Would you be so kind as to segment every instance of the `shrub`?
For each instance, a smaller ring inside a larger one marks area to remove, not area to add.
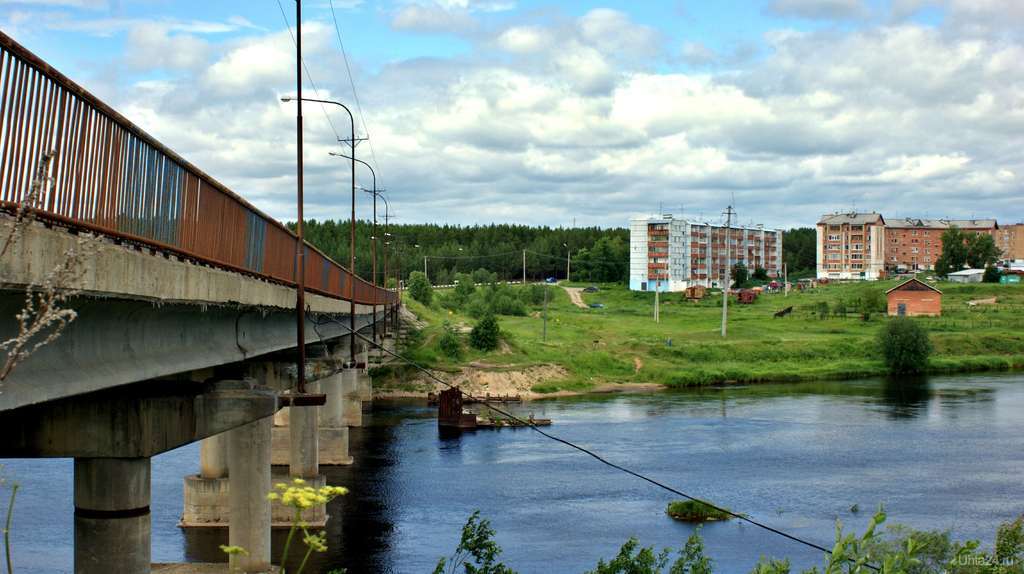
[[[904,317],[899,317],[888,322],[879,334],[879,342],[886,364],[891,372],[895,374],[913,374],[923,372],[927,366],[928,358],[933,348],[926,330],[919,324],[911,319]]]
[[[476,290],[473,276],[469,274],[457,273],[454,279],[456,284],[452,294],[452,301],[456,308],[460,308],[466,303]]]
[[[490,312],[494,314],[516,316],[526,316],[526,310],[523,302],[512,293],[503,290],[493,294],[490,306]]]
[[[987,265],[985,269],[983,277],[983,282],[988,283],[999,283],[1001,276],[1001,274],[997,267],[993,265]]]
[[[452,359],[459,359],[463,353],[462,344],[456,331],[448,321],[445,321],[443,325],[443,331],[437,342],[438,348],[443,355]]]
[[[833,306],[833,312],[834,316],[838,317],[845,318],[847,314],[847,306],[845,301],[840,298],[836,302]]]
[[[486,269],[480,268],[472,273],[472,278],[475,283],[487,285],[488,284],[493,284],[497,282],[497,274],[493,272],[490,272]]]
[[[519,290],[519,297],[525,304],[535,306],[542,305],[544,301],[545,291],[544,285],[534,284],[526,286]]]
[[[819,318],[819,319],[823,320],[828,318],[830,310],[828,303],[825,301],[821,301],[816,304],[816,312]]]
[[[410,296],[421,303],[428,306],[430,305],[433,297],[433,290],[425,274],[419,271],[415,271],[410,274],[408,291]]]
[[[478,350],[489,351],[493,350],[497,348],[501,332],[500,327],[496,318],[493,314],[488,314],[479,320],[470,333],[470,345]]]

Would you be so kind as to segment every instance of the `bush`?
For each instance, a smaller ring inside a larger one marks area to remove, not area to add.
[[[497,283],[497,274],[493,272],[490,272],[486,269],[480,268],[472,273],[472,280],[476,283],[484,285]]]
[[[449,322],[445,321],[443,325],[443,331],[437,342],[438,348],[443,355],[452,359],[459,359],[463,353],[462,344],[459,338],[458,334]]]
[[[494,314],[516,316],[526,316],[526,310],[523,302],[512,293],[502,290],[494,294],[491,299],[490,312]]]
[[[983,277],[983,282],[988,283],[999,283],[1001,276],[1001,274],[998,268],[993,265],[987,265],[985,269]]]
[[[845,318],[847,314],[847,306],[845,301],[840,298],[836,302],[833,306],[833,312],[834,316],[838,317]]]
[[[419,271],[415,271],[410,274],[408,291],[410,296],[417,301],[428,306],[431,304],[433,296],[433,290],[425,274]]]
[[[472,330],[470,334],[470,345],[478,350],[489,351],[496,349],[498,346],[500,335],[500,327],[495,316],[491,314],[487,314],[482,318]]]
[[[453,302],[456,308],[461,308],[473,294],[476,290],[473,276],[468,274],[457,273],[454,278],[456,285],[453,291]]]
[[[823,320],[828,318],[830,310],[828,303],[825,301],[821,301],[816,304],[816,312],[819,318],[819,319]]]
[[[879,334],[879,342],[886,364],[891,372],[895,374],[914,374],[923,372],[927,366],[929,356],[933,349],[927,331],[916,322],[906,317],[898,317],[888,322]]]
[[[543,305],[545,294],[545,288],[543,285],[535,284],[531,284],[520,289],[519,294],[520,298],[525,304],[534,306]]]

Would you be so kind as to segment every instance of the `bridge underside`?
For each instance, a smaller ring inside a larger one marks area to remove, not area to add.
[[[71,284],[64,286],[79,293],[63,305],[78,314],[57,339],[32,353],[0,383],[0,412],[26,406],[140,382],[167,379],[202,380],[259,357],[274,354],[276,363],[295,358],[296,336],[295,290],[290,287],[234,272],[191,262],[134,245],[122,244],[110,238],[71,233],[34,222],[22,231],[19,241],[0,260],[0,342],[18,336],[16,316],[24,307],[26,286],[43,284],[51,271],[62,264],[70,249],[88,249]],[[306,343],[310,346],[349,335],[349,302],[311,293],[307,294]],[[385,306],[355,305],[357,331],[385,319]],[[0,237],[6,237],[12,219],[0,216]]]
[[[148,302],[78,297],[67,304],[79,314],[54,343],[42,347],[17,366],[4,383],[0,403],[6,409],[78,395],[137,382],[176,377],[202,381],[215,372],[258,357],[296,349],[296,321],[294,311],[236,306],[203,307],[187,304],[156,304]],[[306,338],[308,345],[335,340],[349,334],[349,317],[338,314],[307,315]],[[0,291],[0,317],[12,318],[22,309],[24,293]],[[17,335],[17,324],[8,318],[0,324],[0,341]],[[373,315],[357,315],[356,330],[372,325]],[[383,307],[377,315],[383,317]]]

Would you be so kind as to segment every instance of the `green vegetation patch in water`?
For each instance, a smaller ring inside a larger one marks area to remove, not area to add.
[[[689,522],[702,522],[728,520],[733,517],[728,513],[720,510],[704,502],[692,500],[679,500],[669,503],[666,512],[672,519]]]

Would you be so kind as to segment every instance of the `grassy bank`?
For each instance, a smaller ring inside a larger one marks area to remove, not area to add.
[[[569,374],[563,379],[538,382],[533,389],[538,392],[564,390],[585,391],[606,383],[652,383],[675,387],[731,382],[789,381],[856,378],[886,374],[875,339],[887,317],[876,311],[867,322],[853,314],[820,318],[820,302],[826,302],[831,310],[856,300],[869,290],[881,292],[896,284],[896,281],[828,285],[806,292],[762,296],[752,305],[730,304],[729,338],[720,337],[721,295],[712,295],[698,303],[685,302],[680,294],[662,294],[661,323],[652,321],[653,294],[630,292],[621,285],[601,285],[598,293],[582,294],[586,303],[602,303],[604,308],[581,308],[573,305],[563,288],[550,285],[546,340],[539,306],[529,306],[527,316],[500,316],[505,345],[487,354],[469,349],[457,361],[444,357],[435,343],[444,321],[467,328],[476,322],[462,311],[443,308],[444,291],[439,291],[431,308],[412,302],[409,307],[427,324],[411,353],[418,360],[438,368],[455,370],[468,363],[493,369],[516,368],[540,364],[558,364]],[[935,349],[928,370],[933,373],[1018,369],[1024,367],[1024,287],[1019,285],[961,284],[940,283],[944,296],[942,317],[917,319],[929,330]],[[993,306],[969,307],[966,301],[996,296],[999,302]],[[774,311],[793,305],[792,315],[774,319]]]

